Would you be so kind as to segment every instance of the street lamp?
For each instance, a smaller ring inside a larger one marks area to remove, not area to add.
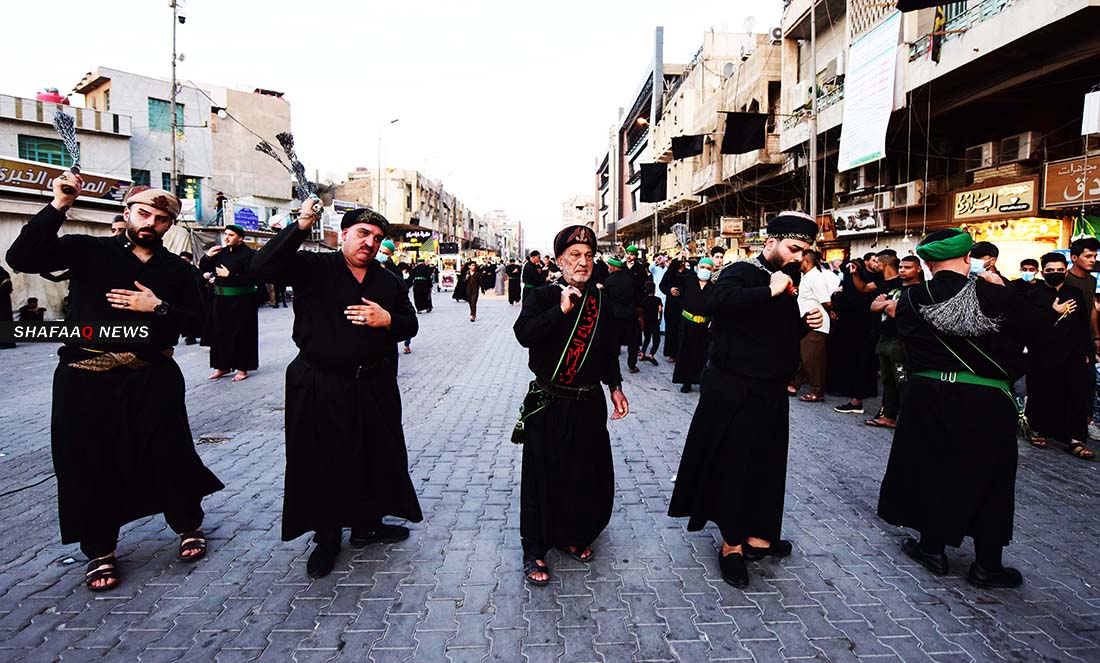
[[[386,210],[382,210],[382,190],[383,186],[382,163],[382,134],[383,130],[386,126],[394,124],[398,122],[400,118],[394,118],[387,123],[379,126],[378,141],[378,169],[376,175],[376,183],[378,184],[377,199],[377,211],[385,216]],[[388,185],[388,178],[386,182]]]

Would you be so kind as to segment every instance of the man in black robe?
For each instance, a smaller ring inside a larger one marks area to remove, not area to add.
[[[166,191],[136,186],[124,199],[127,230],[122,236],[57,235],[83,185],[79,177],[66,174],[54,181],[53,200],[24,226],[7,253],[7,263],[21,272],[38,273],[67,269],[71,271],[70,320],[146,324],[150,334],[143,342],[103,343],[87,340],[61,345],[53,384],[52,452],[57,481],[60,530],[63,544],[78,543],[90,560],[85,584],[94,591],[113,590],[120,582],[114,553],[121,525],[162,512],[171,528],[181,536],[179,560],[192,562],[206,553],[201,499],[224,486],[203,464],[195,450],[184,400],[184,379],[171,354],[181,332],[199,323],[202,308],[194,278],[184,261],[164,248],[160,240],[171,227],[181,207],[178,198]]]
[[[11,296],[13,292],[13,284],[10,273],[0,266],[0,322],[12,322],[13,316],[11,301]],[[4,343],[0,342],[0,348],[10,349],[15,347],[16,343],[10,342]]]
[[[627,347],[627,362],[628,370],[631,374],[640,372],[637,366],[640,345],[640,317],[639,313],[641,302],[635,277],[625,269],[625,262],[615,257],[610,257],[607,262],[610,272],[603,286],[603,294],[613,314],[611,321],[615,328],[616,348]]]
[[[203,278],[202,273],[194,263],[193,255],[187,251],[182,251],[179,255],[189,267],[197,288],[199,289],[204,313],[207,305],[206,298],[202,296],[203,291],[206,284]],[[202,326],[201,323],[183,330],[186,345],[193,345],[198,343],[198,338],[202,332]]]
[[[665,330],[665,355],[668,362],[675,362],[680,345],[680,334],[683,309],[682,298],[679,287],[680,281],[691,276],[688,272],[688,259],[686,253],[682,253],[678,258],[673,260],[669,267],[665,272],[658,287],[665,296],[664,316]]]
[[[480,288],[481,294],[494,287],[495,283],[495,267],[490,260],[486,260],[483,264],[479,265],[478,269]]]
[[[1046,447],[1046,438],[1052,438],[1065,445],[1068,452],[1081,459],[1091,460],[1095,454],[1084,447],[1088,437],[1087,427],[1092,405],[1092,384],[1084,378],[1095,378],[1087,299],[1079,289],[1066,283],[1067,262],[1063,253],[1051,252],[1041,257],[1043,284],[1026,294],[1027,301],[1038,310],[1042,318],[1033,337],[1027,342],[1027,418],[1036,435],[1030,440],[1033,446]]]
[[[316,546],[307,563],[307,575],[316,579],[331,573],[342,542],[342,528],[351,527],[351,545],[358,548],[373,542],[394,543],[408,538],[408,528],[383,523],[382,518],[389,515],[420,523],[423,515],[409,474],[393,348],[398,341],[415,336],[419,324],[403,283],[374,258],[389,228],[386,218],[368,209],[346,211],[341,222],[342,248],[336,253],[297,251],[319,217],[305,204],[301,217],[258,251],[251,267],[260,278],[273,278],[293,285],[295,296],[293,339],[300,352],[286,369],[286,464],[282,538],[287,542],[313,530]]]
[[[508,264],[505,268],[505,274],[507,281],[507,286],[508,300],[510,305],[520,302],[521,296],[521,286],[520,279],[522,268],[516,262],[514,258],[510,258]]]
[[[610,308],[601,291],[589,283],[597,238],[587,226],[569,226],[558,232],[553,245],[563,272],[563,282],[530,290],[513,330],[519,343],[529,349],[529,366],[535,377],[524,400],[513,441],[524,442],[521,476],[520,527],[524,558],[524,575],[528,583],[541,586],[549,583],[549,569],[544,559],[550,548],[558,546],[583,563],[593,560],[591,545],[611,519],[614,493],[614,475],[607,421],[607,406],[599,382],[607,384],[614,409],[612,420],[624,418],[630,409],[622,388]]]
[[[216,370],[208,379],[218,379],[235,369],[234,383],[248,378],[248,371],[258,369],[258,317],[257,286],[248,271],[255,252],[243,243],[247,232],[241,227],[231,223],[224,230],[224,246],[211,247],[200,262],[200,270],[215,273],[212,310],[210,350],[210,366]]]
[[[789,409],[786,385],[798,367],[801,336],[823,323],[819,307],[800,317],[792,280],[783,268],[797,269],[804,250],[810,247],[818,231],[814,218],[799,212],[783,212],[767,224],[768,237],[762,254],[750,260],[730,264],[721,271],[716,281],[705,289],[702,314],[712,315],[710,357],[700,385],[700,399],[691,423],[669,508],[670,517],[689,517],[688,530],[697,532],[710,520],[719,526],[723,539],[719,565],[725,582],[744,588],[749,580],[745,561],[790,555],[793,546],[781,536],[789,431]]]
[[[419,258],[416,266],[412,268],[411,273],[412,286],[415,308],[418,313],[426,313],[432,311],[432,301],[431,297],[432,285],[432,267],[428,264],[424,258]]]
[[[521,278],[523,286],[523,297],[524,301],[533,290],[546,284],[547,280],[546,272],[543,267],[541,255],[539,251],[536,250],[531,252],[528,259],[524,264],[522,269]]]
[[[1023,340],[1035,323],[1031,308],[993,272],[970,275],[969,253],[973,240],[966,231],[950,228],[930,233],[915,249],[932,271],[933,279],[907,289],[897,302],[895,317],[898,336],[905,342],[909,379],[880,493],[877,513],[890,524],[919,530],[921,539],[904,541],[903,552],[937,576],[948,573],[945,545],[958,547],[966,535],[974,538],[976,558],[970,569],[969,582],[980,587],[1015,587],[1023,581],[1019,571],[1002,566],[1002,548],[1010,542],[1013,527],[1018,413],[1011,383],[1024,371]]]

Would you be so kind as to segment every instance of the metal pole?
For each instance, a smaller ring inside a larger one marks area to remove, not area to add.
[[[171,159],[170,192],[178,195],[177,177],[177,161],[176,146],[177,136],[176,101],[177,95],[176,90],[177,86],[176,75],[177,56],[176,49],[176,30],[178,22],[178,6],[176,0],[171,0],[171,6],[173,10],[172,23],[172,56],[171,79],[171,102],[170,106],[171,122]]]
[[[375,180],[375,184],[377,191],[377,197],[376,208],[378,212],[384,215],[384,212],[381,208],[381,181],[382,176],[381,171],[382,130],[382,126],[380,124],[378,132],[378,150],[377,161],[378,163]]]
[[[811,3],[810,14],[810,46],[811,50],[810,59],[812,95],[812,105],[809,152],[810,183],[809,188],[809,212],[816,220],[817,212],[817,127],[818,105],[817,66],[816,41],[816,1]]]

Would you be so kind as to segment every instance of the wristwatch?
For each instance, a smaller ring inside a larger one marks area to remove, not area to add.
[[[168,311],[168,305],[163,301],[156,306],[153,310],[154,315],[158,317],[163,317],[167,315]]]

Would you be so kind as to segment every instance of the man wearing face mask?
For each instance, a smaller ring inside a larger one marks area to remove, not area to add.
[[[716,264],[709,258],[702,258],[690,275],[679,280],[680,299],[682,305],[678,352],[672,382],[681,385],[681,393],[688,393],[692,391],[692,385],[700,383],[703,369],[706,362],[709,339],[710,316],[703,313],[706,309],[704,292],[710,285]]]
[[[974,540],[975,559],[968,576],[969,583],[982,588],[1011,588],[1023,583],[1020,571],[1002,565],[1002,551],[1012,538],[1017,457],[1016,439],[1018,412],[1011,384],[1024,370],[1023,340],[1033,333],[1041,313],[1023,301],[992,271],[970,274],[971,237],[965,230],[950,228],[929,233],[915,249],[934,274],[932,279],[905,289],[895,308],[897,334],[905,345],[909,377],[878,504],[878,515],[891,524],[920,531],[920,540],[909,539],[901,546],[905,554],[935,575],[947,575],[949,568],[944,546],[958,547],[967,535]]]
[[[1037,260],[1028,258],[1020,261],[1020,270],[1021,278],[1010,282],[1009,287],[1014,289],[1020,294],[1025,296],[1041,285],[1042,281],[1039,277],[1039,264]]]
[[[977,274],[985,271],[989,271],[999,276],[1002,276],[996,267],[997,260],[999,256],[999,248],[994,244],[987,241],[974,242],[970,256],[970,270],[972,274]]]
[[[1091,379],[1093,375],[1093,352],[1089,334],[1089,321],[1085,298],[1079,289],[1066,283],[1067,264],[1063,253],[1051,252],[1041,257],[1044,285],[1028,295],[1028,301],[1041,310],[1045,317],[1034,338],[1028,342],[1027,403],[1026,415],[1036,435],[1031,442],[1036,447],[1046,447],[1046,438],[1052,438],[1066,445],[1067,451],[1078,458],[1089,460],[1095,455],[1085,447],[1088,420],[1091,409]]]
[[[282,538],[288,542],[312,530],[316,546],[307,563],[307,574],[315,580],[332,572],[346,526],[351,528],[351,546],[361,547],[371,543],[393,543],[409,538],[408,528],[383,523],[384,515],[419,523],[423,517],[409,473],[393,349],[398,341],[416,335],[419,322],[404,285],[375,259],[390,225],[383,216],[369,209],[348,210],[341,219],[341,250],[330,254],[298,250],[319,218],[312,205],[304,205],[301,217],[262,247],[251,265],[258,277],[292,284],[295,295],[293,339],[300,352],[286,368],[286,464]]]
[[[781,538],[789,430],[789,409],[786,386],[798,365],[800,339],[804,334],[823,325],[820,308],[800,316],[792,280],[782,269],[789,264],[797,268],[803,252],[810,248],[819,230],[813,217],[800,212],[782,212],[768,223],[764,251],[755,258],[727,265],[704,293],[704,309],[695,313],[712,316],[709,362],[702,375],[700,397],[687,438],[668,512],[671,517],[689,517],[688,530],[699,531],[710,521],[717,524],[723,536],[719,562],[724,581],[744,588],[749,580],[745,560],[788,556],[793,545]]]

